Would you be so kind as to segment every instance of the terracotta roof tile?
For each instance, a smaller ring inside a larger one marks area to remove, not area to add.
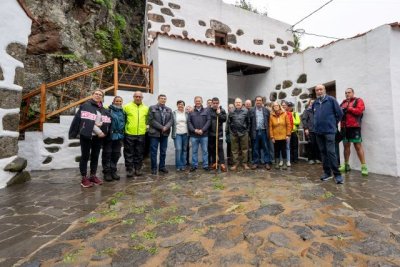
[[[193,38],[186,38],[179,35],[157,32],[157,33],[156,37],[152,40],[151,44],[153,43],[158,36],[165,36],[173,39],[177,39],[191,42],[204,45],[211,46],[222,49],[238,52],[266,58],[273,59],[273,57],[269,55],[263,54],[241,49],[237,47],[223,46],[216,45],[213,43],[205,41],[199,40],[197,40]]]

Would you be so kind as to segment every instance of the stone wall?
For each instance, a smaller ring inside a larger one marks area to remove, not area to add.
[[[26,161],[16,157],[18,150],[18,128],[22,86],[24,81],[23,70],[24,66],[22,62],[25,55],[26,47],[31,28],[31,21],[16,0],[2,0],[0,11],[0,74],[0,188],[8,185],[16,179],[26,180],[30,175],[22,170],[26,167]]]

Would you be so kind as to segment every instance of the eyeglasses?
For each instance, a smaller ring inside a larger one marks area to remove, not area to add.
[[[345,94],[351,94],[353,92],[345,92]]]

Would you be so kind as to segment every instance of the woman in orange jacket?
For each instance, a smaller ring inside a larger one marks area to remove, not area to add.
[[[274,144],[275,162],[275,168],[279,169],[279,160],[280,154],[282,154],[282,158],[284,162],[282,169],[287,169],[287,165],[286,142],[290,139],[291,133],[291,126],[290,121],[286,113],[278,102],[274,102],[272,105],[272,109],[270,119],[269,130],[271,139]]]

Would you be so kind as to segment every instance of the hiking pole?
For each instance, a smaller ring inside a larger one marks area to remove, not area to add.
[[[219,118],[218,114],[217,113],[216,128],[216,155],[215,159],[216,161],[216,165],[215,169],[217,173],[218,170],[218,138]]]

